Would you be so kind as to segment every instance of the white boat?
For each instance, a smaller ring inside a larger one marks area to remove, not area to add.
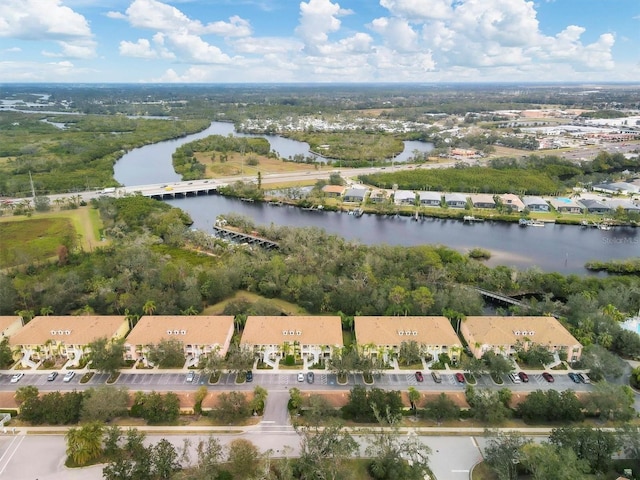
[[[546,223],[539,221],[530,220],[528,223],[528,226],[535,227],[544,227]]]

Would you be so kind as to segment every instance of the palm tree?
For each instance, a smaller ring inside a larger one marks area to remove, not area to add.
[[[151,300],[147,300],[143,306],[142,309],[145,315],[153,315],[157,309],[155,301]]]
[[[47,307],[42,307],[40,310],[40,315],[44,316],[48,316],[53,313],[53,308],[50,306],[45,306]]]
[[[104,428],[100,422],[93,422],[83,425],[82,427],[69,429],[65,436],[67,443],[67,455],[78,465],[85,465],[91,460],[98,457],[102,452],[102,440]]]

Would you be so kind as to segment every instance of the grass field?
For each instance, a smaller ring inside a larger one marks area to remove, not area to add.
[[[82,207],[75,210],[67,210],[55,212],[35,213],[30,217],[22,216],[0,217],[0,268],[12,267],[33,261],[39,262],[55,257],[59,245],[66,243],[69,235],[76,236],[76,245],[83,250],[89,251],[105,243],[101,239],[102,224],[97,211],[88,207]]]
[[[224,300],[214,305],[209,306],[203,311],[203,315],[221,315],[226,305],[231,301],[243,299],[253,303],[260,300],[270,303],[280,309],[284,313],[291,315],[305,315],[307,312],[299,306],[281,299],[263,297],[254,293],[243,291],[239,291],[232,297]]]
[[[248,165],[249,155],[242,155],[239,153],[229,153],[227,161],[223,162],[211,160],[212,152],[197,152],[194,155],[199,162],[206,166],[206,178],[218,178],[239,175],[257,175],[260,171],[262,174],[275,173],[315,171],[317,166],[311,164],[288,162],[264,156],[252,154],[258,161],[258,165]],[[318,168],[327,170],[331,167]]]

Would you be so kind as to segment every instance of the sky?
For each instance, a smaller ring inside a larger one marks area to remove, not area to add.
[[[371,82],[428,83],[447,82],[640,82],[640,0],[631,0],[291,0],[0,0],[0,82],[143,83],[352,83]]]

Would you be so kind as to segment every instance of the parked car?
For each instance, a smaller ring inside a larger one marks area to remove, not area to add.
[[[513,373],[509,374],[509,377],[514,384],[519,384],[521,383],[521,379],[520,378],[517,374]]]
[[[547,382],[552,383],[554,382],[554,378],[551,374],[547,372],[543,372],[542,375],[542,376]]]
[[[416,381],[421,382],[423,382],[424,379],[423,375],[421,371],[416,371],[415,374]]]
[[[527,383],[529,382],[529,378],[527,374],[524,372],[519,372],[518,375],[521,381],[525,383]]]
[[[313,384],[314,382],[315,377],[313,372],[308,372],[307,375],[307,381],[309,384]]]
[[[432,377],[435,383],[440,383],[443,381],[439,372],[432,371],[431,374]]]
[[[70,371],[64,375],[63,380],[65,382],[70,382],[74,377],[76,372]]]
[[[297,381],[299,382],[303,382],[305,381],[305,377],[304,373],[298,373],[297,377]]]
[[[578,373],[577,375],[580,382],[587,384],[591,383],[590,379],[589,379],[588,375],[582,373]]]
[[[461,373],[456,373],[455,376],[458,383],[465,383],[465,378],[463,374]]]
[[[581,382],[577,374],[570,372],[569,374],[568,372],[568,377],[575,383],[579,383]]]
[[[247,371],[245,376],[246,382],[252,382],[253,378],[253,376],[252,371]]]
[[[188,382],[190,383],[194,381],[195,377],[195,372],[191,371],[189,371],[186,376],[186,382]]]
[[[53,381],[57,378],[58,374],[58,372],[52,372],[48,375],[47,380],[48,381]]]
[[[24,373],[15,373],[11,378],[10,383],[16,383],[20,381],[20,379],[24,377]]]

